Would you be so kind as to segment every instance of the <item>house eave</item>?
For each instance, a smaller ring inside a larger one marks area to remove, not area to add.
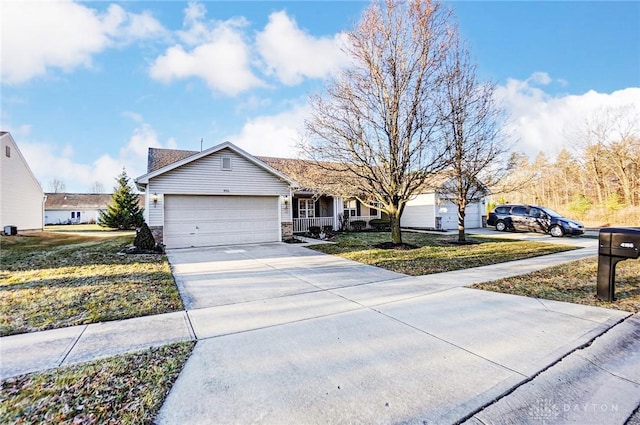
[[[229,142],[225,142],[196,154],[170,164],[152,172],[145,174],[135,179],[134,181],[139,189],[144,191],[149,183],[150,179],[158,176],[187,164],[227,148],[233,151],[252,163],[257,166],[274,175],[291,186],[295,186],[298,184],[290,178],[271,167],[267,164],[257,159],[240,148]]]

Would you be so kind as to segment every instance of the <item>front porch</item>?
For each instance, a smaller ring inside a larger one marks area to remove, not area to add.
[[[368,228],[370,220],[382,218],[379,210],[367,207],[354,200],[343,201],[342,198],[327,196],[314,196],[310,193],[303,192],[294,194],[293,199],[293,233],[304,233],[308,232],[310,228],[315,227],[322,229],[329,229],[333,231],[352,229],[351,223],[358,221],[364,222],[364,228]]]
[[[322,229],[331,228],[331,230],[336,231],[340,230],[340,216],[336,218],[332,217],[300,218],[293,218],[293,233],[305,233],[312,227],[318,227]],[[378,215],[369,215],[365,216],[350,216],[348,221],[346,224],[349,230],[353,229],[350,224],[356,221],[363,221],[365,224],[365,228],[370,228],[369,224],[370,220],[382,218]]]

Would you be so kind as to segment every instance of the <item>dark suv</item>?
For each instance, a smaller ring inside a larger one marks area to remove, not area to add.
[[[565,218],[551,209],[545,207],[528,205],[499,205],[488,215],[487,225],[495,226],[497,231],[515,230],[519,230],[549,233],[552,237],[559,237],[565,235],[580,235],[584,233],[584,228],[581,223]]]

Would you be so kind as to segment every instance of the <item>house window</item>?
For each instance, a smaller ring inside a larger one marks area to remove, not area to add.
[[[346,217],[353,217],[357,215],[357,204],[356,206],[357,201],[355,200],[349,200],[344,202],[344,210],[343,212]]]
[[[311,199],[298,199],[298,218],[315,218],[315,202]]]
[[[371,215],[375,215],[379,217],[380,217],[381,210],[381,206],[382,207],[380,203],[376,201],[372,201],[371,204],[373,208],[371,211]]]
[[[11,155],[11,151],[10,146],[6,146],[5,149],[5,153],[6,157],[10,157]]]
[[[221,160],[221,169],[225,171],[230,171],[232,170],[231,157],[222,157]]]

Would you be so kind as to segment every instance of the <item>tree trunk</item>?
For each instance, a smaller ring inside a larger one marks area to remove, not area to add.
[[[458,209],[458,242],[462,243],[466,241],[465,228],[464,219],[465,221],[466,211],[465,213],[466,207],[464,206],[459,206]]]
[[[400,224],[400,211],[398,208],[393,214],[389,214],[391,229],[391,239],[394,244],[402,244],[402,238]]]

